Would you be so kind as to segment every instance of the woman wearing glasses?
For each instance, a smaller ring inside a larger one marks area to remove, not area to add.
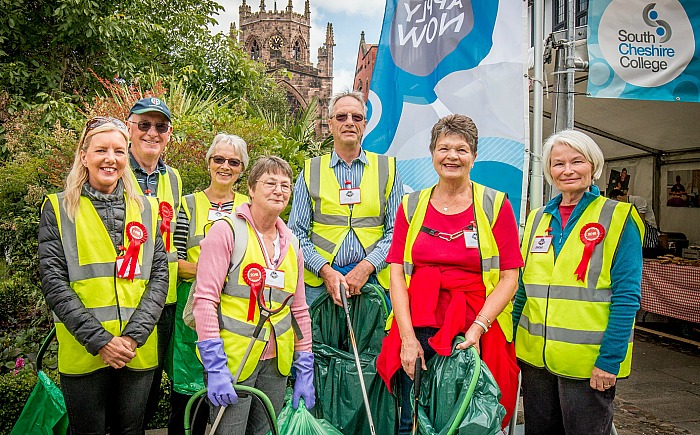
[[[42,290],[53,313],[59,345],[58,360],[61,386],[65,399],[71,434],[105,433],[109,425],[112,434],[140,434],[150,385],[157,362],[157,335],[152,333],[163,308],[168,288],[168,266],[163,242],[156,226],[158,207],[155,201],[137,195],[128,164],[128,134],[125,124],[114,118],[99,117],[89,120],[84,130],[63,192],[48,195],[42,209],[39,232],[39,254]]]
[[[198,334],[183,322],[183,311],[196,273],[200,250],[199,243],[204,238],[205,230],[211,222],[230,215],[235,208],[249,200],[247,196],[234,191],[234,186],[243,170],[248,166],[249,159],[246,142],[238,136],[221,133],[216,135],[206,155],[205,162],[210,175],[210,185],[204,190],[185,196],[177,220],[177,225],[174,235],[174,242],[178,252],[178,294],[172,345],[173,357],[172,379],[173,389],[170,399],[171,411],[168,427],[168,434],[184,434],[184,413],[187,403],[193,394],[204,388],[202,367],[195,353]],[[190,416],[194,424],[192,433],[196,435],[205,433],[208,414],[207,407],[201,407],[198,416]]]
[[[216,221],[200,244],[201,248],[193,310],[198,338],[197,346],[207,377],[208,397],[212,405],[210,419],[214,420],[224,406],[223,416],[216,432],[222,434],[265,434],[269,430],[265,410],[258,401],[251,401],[251,397],[238,398],[232,383],[240,383],[260,389],[269,397],[277,413],[282,409],[287,378],[293,365],[297,372],[292,405],[297,408],[300,396],[304,398],[307,408],[313,407],[315,402],[313,382],[313,355],[311,351],[311,327],[303,279],[304,264],[298,241],[279,216],[287,205],[290,197],[293,173],[288,163],[277,157],[261,157],[251,169],[248,180],[250,203],[236,207],[235,215]],[[275,310],[256,338],[254,330],[261,316]],[[254,343],[248,355],[246,351],[250,343]]]

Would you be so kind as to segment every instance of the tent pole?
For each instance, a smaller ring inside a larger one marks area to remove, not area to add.
[[[533,39],[534,51],[534,61],[533,70],[534,76],[532,80],[533,92],[533,115],[531,141],[531,155],[530,200],[530,210],[543,206],[543,191],[544,181],[542,173],[542,154],[543,104],[544,62],[543,58],[544,46],[544,0],[534,0],[533,7],[534,35]]]

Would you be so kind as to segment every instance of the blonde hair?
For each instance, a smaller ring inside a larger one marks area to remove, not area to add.
[[[583,155],[592,166],[592,180],[597,180],[601,177],[604,163],[604,157],[602,151],[593,139],[587,135],[579,131],[573,130],[565,130],[554,134],[547,139],[543,146],[543,161],[544,163],[543,172],[546,179],[550,185],[554,185],[554,181],[551,175],[551,156],[552,148],[557,144],[567,145]]]
[[[87,168],[82,163],[80,152],[87,152],[92,139],[95,135],[106,132],[117,131],[123,136],[127,144],[129,140],[128,131],[122,122],[114,118],[106,118],[104,123],[94,128],[88,126],[97,118],[93,118],[87,122],[86,126],[81,134],[81,139],[75,153],[74,161],[65,183],[63,206],[69,219],[73,222],[79,208],[82,186],[89,180],[89,173]],[[138,205],[141,212],[144,208],[142,200],[135,187],[130,166],[127,161],[127,164],[121,178],[126,196],[128,201],[135,201]]]

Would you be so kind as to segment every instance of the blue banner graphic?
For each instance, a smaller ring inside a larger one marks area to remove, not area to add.
[[[526,13],[526,2],[499,0],[387,0],[382,31],[369,94],[370,115],[363,145],[364,149],[397,157],[399,171],[408,191],[421,189],[435,184],[438,178],[432,164],[429,149],[431,127],[442,117],[456,112],[472,117],[479,130],[478,155],[470,177],[475,181],[508,193],[519,221],[524,211],[527,185],[522,174],[527,174],[528,112],[526,66],[527,45],[524,28]]]
[[[589,67],[588,92],[591,97],[694,102],[700,101],[700,0],[589,0],[588,41]]]

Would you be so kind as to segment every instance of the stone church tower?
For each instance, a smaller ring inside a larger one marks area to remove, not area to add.
[[[239,42],[252,59],[263,62],[267,67],[267,71],[274,74],[279,85],[286,89],[288,101],[294,109],[305,108],[313,98],[317,99],[319,108],[316,132],[319,137],[328,134],[328,104],[332,93],[334,40],[332,24],[327,23],[326,38],[322,47],[318,48],[318,63],[316,67],[310,61],[310,0],[306,0],[303,14],[293,12],[292,0],[288,0],[285,10],[277,10],[277,1],[274,1],[273,10],[266,10],[265,0],[260,0],[259,11],[251,13],[251,6],[244,0],[239,8]],[[232,34],[236,29],[232,24]]]

